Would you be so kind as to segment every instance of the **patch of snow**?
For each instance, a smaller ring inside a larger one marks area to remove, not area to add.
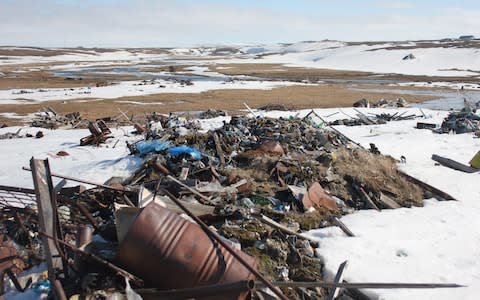
[[[64,175],[87,180],[101,184],[113,176],[129,176],[141,165],[142,160],[135,156],[129,155],[129,151],[125,145],[126,141],[132,142],[140,138],[133,136],[124,136],[134,129],[130,127],[122,127],[117,129],[111,128],[113,138],[107,140],[107,142],[99,147],[89,146],[79,146],[80,139],[90,134],[87,129],[69,130],[52,130],[26,127],[22,129],[21,134],[30,133],[34,135],[39,131],[44,132],[44,137],[39,139],[31,138],[0,140],[0,147],[4,153],[8,153],[8,159],[2,159],[0,171],[0,184],[5,185],[32,188],[33,184],[30,172],[23,171],[21,167],[28,166],[31,158],[42,159],[48,158],[52,172]],[[17,131],[20,127],[8,127],[0,129],[0,134]],[[69,156],[57,156],[56,153],[63,150],[67,152]],[[73,186],[77,183],[68,182]],[[116,147],[112,148],[116,142]]]
[[[401,164],[401,169],[414,176],[456,197],[459,201],[439,202],[435,200],[426,200],[424,208],[404,208],[379,212],[370,210],[356,212],[341,219],[357,236],[350,238],[346,236],[336,228],[329,228],[310,231],[310,235],[320,238],[320,246],[317,251],[323,257],[328,274],[333,278],[339,264],[345,260],[349,260],[349,267],[344,278],[350,282],[416,282],[455,283],[468,285],[464,288],[415,290],[411,289],[389,290],[366,290],[369,294],[381,299],[476,299],[480,289],[480,264],[477,258],[480,254],[480,233],[477,229],[480,225],[480,206],[479,173],[469,174],[436,165],[431,158],[431,154],[438,154],[466,164],[480,148],[480,139],[474,139],[472,134],[448,135],[435,134],[428,130],[413,129],[417,120],[393,122],[382,125],[348,127],[342,126],[335,127],[349,137],[367,147],[373,142],[383,154],[389,154],[398,159],[402,155],[406,157],[406,164]],[[425,121],[439,123],[448,112],[425,111],[431,118]],[[362,109],[365,113],[370,110]]]
[[[321,68],[382,73],[390,73],[414,75],[445,76],[471,76],[479,74],[480,66],[480,52],[474,48],[459,48],[447,47],[403,49],[384,49],[388,47],[403,46],[415,46],[415,44],[407,42],[394,44],[388,43],[372,45],[362,44],[350,44],[334,41],[326,41],[322,42],[304,42],[283,46],[278,44],[270,46],[242,48],[243,52],[257,55],[262,54],[261,59],[250,60],[251,63],[280,63],[289,66],[313,68]],[[401,59],[412,53],[416,59],[406,60]]]
[[[62,100],[83,99],[112,99],[129,96],[139,96],[166,93],[198,93],[210,90],[227,89],[252,89],[269,90],[277,87],[297,85],[302,85],[303,83],[284,81],[255,81],[249,80],[219,81],[195,81],[193,85],[185,85],[177,81],[163,80],[159,79],[145,84],[141,81],[123,81],[108,86],[96,87],[55,88],[49,89],[20,89],[0,90],[0,104],[25,104],[46,101]]]
[[[480,84],[471,83],[459,82],[444,82],[446,81],[441,82],[435,81],[437,82],[402,82],[394,84],[390,84],[390,86],[408,86],[434,88],[446,88],[458,90],[480,90]]]

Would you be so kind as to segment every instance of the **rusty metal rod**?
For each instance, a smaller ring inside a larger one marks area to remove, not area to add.
[[[0,190],[5,191],[21,193],[30,194],[35,194],[35,190],[34,189],[30,189],[18,187],[6,186],[0,185]]]
[[[84,251],[69,244],[63,241],[56,239],[53,237],[43,232],[38,233],[48,238],[53,240],[57,240],[58,242],[76,253],[77,253],[102,265],[111,269],[117,273],[129,279],[137,284],[142,284],[143,280],[139,278],[125,270],[119,267],[118,267],[112,263],[101,258],[93,254],[84,252]]]
[[[167,290],[149,289],[140,289],[134,290],[138,293],[142,295],[152,296],[156,298],[179,299],[186,299],[202,297],[216,296],[221,295],[227,293],[238,293],[254,289],[255,285],[255,280],[244,280],[240,281],[231,283],[210,285],[197,287],[184,289]]]
[[[79,201],[73,200],[64,195],[60,195],[59,199],[60,201],[73,206],[77,208],[79,211],[97,231],[100,231],[101,229],[100,225],[98,223],[95,219],[91,214],[88,209],[83,203]]]
[[[68,298],[66,296],[65,292],[61,283],[58,279],[56,280],[55,280],[53,284],[53,288],[55,292],[55,298],[58,300],[68,300]]]
[[[60,178],[77,182],[83,183],[100,187],[116,191],[124,192],[126,190],[123,188],[118,188],[102,184],[98,183],[91,182],[86,180],[75,178],[69,176],[61,175],[53,173],[50,173],[50,176]],[[31,171],[31,169],[26,167],[22,167],[23,170],[27,171]]]
[[[333,288],[337,287],[344,288],[348,288],[361,289],[365,288],[372,289],[420,289],[445,288],[455,288],[466,287],[465,285],[461,285],[452,283],[377,283],[373,282],[355,283],[339,282],[339,283],[320,281],[314,282],[273,282],[272,284],[282,287],[297,287],[316,288],[314,287]],[[256,281],[255,285],[263,286],[263,283],[259,281]]]
[[[177,205],[189,216],[200,226],[205,233],[214,239],[222,246],[246,268],[258,278],[269,288],[281,299],[288,300],[288,299],[282,292],[278,287],[276,287],[271,283],[260,273],[254,268],[247,263],[238,253],[217,234],[212,231],[206,224],[195,215],[187,208],[174,196],[166,189],[162,188],[162,190],[166,195],[170,197],[173,202]]]

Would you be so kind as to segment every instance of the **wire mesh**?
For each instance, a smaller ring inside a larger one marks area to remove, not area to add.
[[[17,187],[5,186],[0,186],[0,208],[11,207],[15,207],[22,208],[27,207],[36,208],[36,198],[35,191],[32,189],[21,188]]]

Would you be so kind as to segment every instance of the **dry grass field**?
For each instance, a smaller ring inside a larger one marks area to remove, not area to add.
[[[21,116],[40,111],[48,105],[63,114],[76,111],[80,112],[85,119],[93,119],[117,115],[119,109],[135,115],[142,115],[147,112],[154,111],[164,113],[175,111],[188,111],[205,110],[210,108],[225,110],[233,114],[245,109],[243,102],[248,103],[253,109],[267,104],[281,104],[291,108],[309,108],[351,106],[353,102],[362,98],[366,98],[374,102],[382,98],[395,99],[400,95],[393,93],[389,93],[387,85],[375,85],[369,84],[368,88],[383,88],[385,93],[374,93],[351,88],[352,84],[348,81],[367,79],[382,79],[427,80],[423,77],[392,75],[384,76],[363,72],[300,68],[288,67],[276,64],[211,64],[208,69],[228,75],[246,75],[295,81],[307,80],[313,82],[324,79],[343,80],[339,82],[314,85],[281,87],[270,90],[212,90],[200,93],[163,93],[144,96],[123,97],[114,99],[79,99],[64,101],[33,102],[29,104],[18,104],[0,105],[0,113],[15,113]],[[0,70],[4,75],[0,79],[0,89],[27,88],[63,88],[89,86],[94,86],[100,82],[107,82],[125,80],[136,80],[140,78],[126,75],[111,75],[89,74],[95,76],[78,79],[68,79],[56,76],[45,68],[57,63],[49,64],[34,64],[18,66],[4,66]],[[429,96],[403,96],[410,102],[419,102],[433,99]],[[0,117],[0,124],[13,125],[21,123],[21,120]],[[163,66],[154,67],[145,66],[145,71],[167,71],[167,67]],[[176,71],[184,71],[188,65],[174,67]],[[363,87],[355,83],[356,88]],[[24,71],[18,73],[19,68]]]

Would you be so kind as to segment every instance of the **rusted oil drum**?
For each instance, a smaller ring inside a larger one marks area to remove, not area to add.
[[[255,279],[255,277],[224,248],[213,241],[199,226],[180,217],[175,213],[157,204],[153,201],[139,213],[120,245],[117,257],[118,262],[127,270],[145,281],[147,286],[165,290],[189,288],[208,285],[232,283],[237,281]],[[246,299],[247,293],[216,295],[207,299]],[[256,262],[253,258],[242,252],[238,251],[241,256],[252,266],[256,267]]]

